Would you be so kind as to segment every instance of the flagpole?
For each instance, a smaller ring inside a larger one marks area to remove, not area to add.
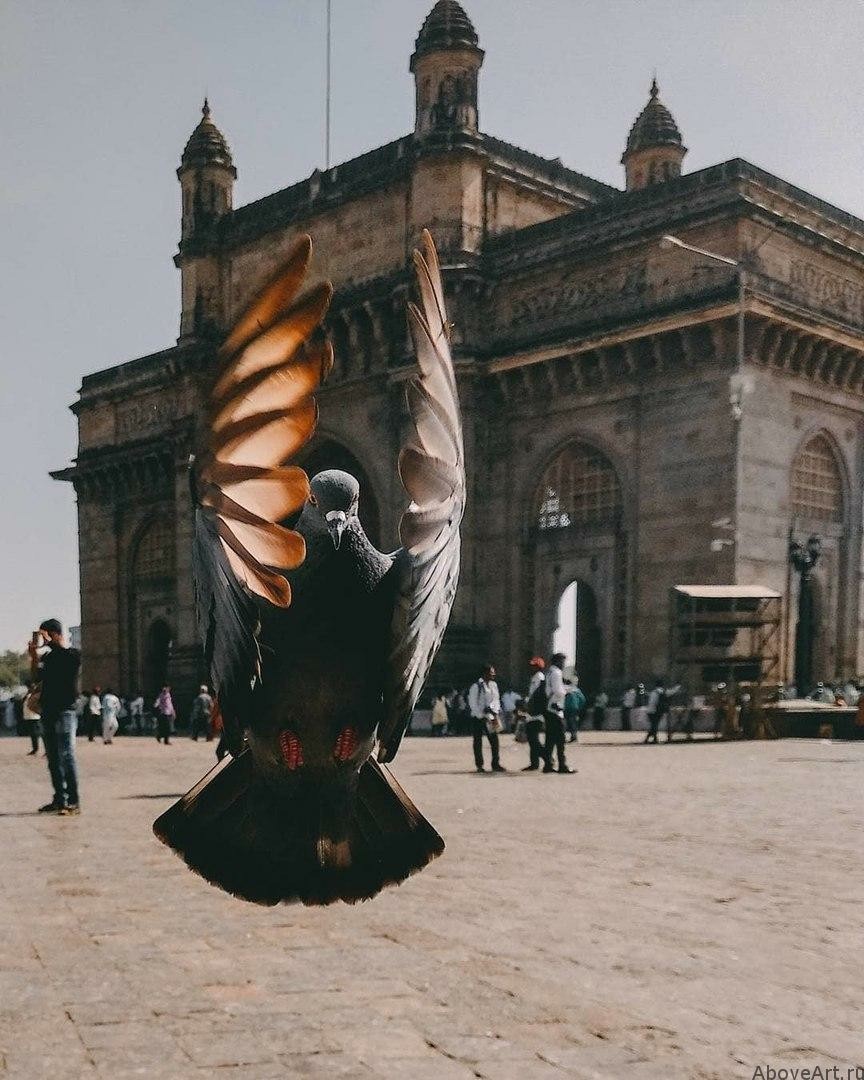
[[[329,171],[330,165],[331,143],[331,0],[327,0],[326,5],[326,83],[325,106],[325,168]]]

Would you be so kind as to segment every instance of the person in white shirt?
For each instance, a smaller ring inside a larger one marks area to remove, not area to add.
[[[102,707],[101,702],[101,687],[96,687],[90,695],[87,707],[87,729],[88,741],[94,741],[95,734],[100,724]]]
[[[130,700],[129,705],[130,730],[134,730],[140,734],[144,732],[144,698],[139,694]]]
[[[118,714],[121,708],[120,698],[109,689],[102,698],[101,703],[102,735],[104,744],[111,745],[119,726]]]
[[[552,763],[553,751],[557,754],[558,772],[567,774],[575,771],[567,765],[565,750],[565,732],[563,714],[566,689],[563,677],[563,668],[566,662],[566,654],[556,652],[551,659],[546,678],[547,703],[546,720],[546,762],[544,766],[544,774],[555,771]]]
[[[545,662],[541,657],[533,657],[529,662],[532,673],[524,703],[525,712],[528,716],[525,726],[526,735],[529,747],[529,764],[521,771],[536,771],[539,767],[541,760],[545,760],[545,751],[541,741],[541,735],[544,729],[544,720],[547,704]]]
[[[659,725],[667,707],[667,700],[662,681],[658,679],[654,687],[649,694],[646,710],[650,726],[644,741],[647,745],[650,741],[657,745]]]
[[[468,691],[468,704],[471,716],[475,767],[478,772],[485,772],[483,753],[483,739],[484,733],[489,740],[492,758],[491,765],[492,772],[503,772],[507,770],[500,764],[500,751],[498,733],[501,729],[500,713],[501,709],[495,669],[492,665],[486,665],[478,678]]]
[[[501,696],[504,730],[509,731],[513,731],[513,719],[517,703],[520,699],[520,695],[514,689],[507,689]]]

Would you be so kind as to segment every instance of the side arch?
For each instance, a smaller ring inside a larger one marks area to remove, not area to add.
[[[841,450],[832,434],[824,428],[816,428],[807,433],[799,443],[792,458],[789,480],[789,495],[790,515],[793,520],[799,519],[804,524],[824,523],[839,526],[846,524],[849,504],[849,478],[845,460]]]
[[[789,582],[787,638],[787,675],[799,682],[827,681],[854,674],[849,668],[856,645],[854,628],[849,625],[858,590],[851,580],[854,576],[850,547],[850,521],[853,502],[848,467],[840,445],[832,433],[823,427],[814,427],[804,434],[790,460],[788,478],[788,500],[790,536],[803,544],[810,537],[818,537],[821,551],[807,581],[790,571]],[[812,687],[805,685],[798,690],[807,691]]]

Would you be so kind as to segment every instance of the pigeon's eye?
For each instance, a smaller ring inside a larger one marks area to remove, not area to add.
[[[318,507],[318,501],[315,494],[310,492],[309,498],[309,502],[314,506]]]

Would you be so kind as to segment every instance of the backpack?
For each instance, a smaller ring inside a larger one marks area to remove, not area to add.
[[[546,710],[548,698],[545,679],[540,681],[528,700],[526,710],[530,716],[543,716]]]

